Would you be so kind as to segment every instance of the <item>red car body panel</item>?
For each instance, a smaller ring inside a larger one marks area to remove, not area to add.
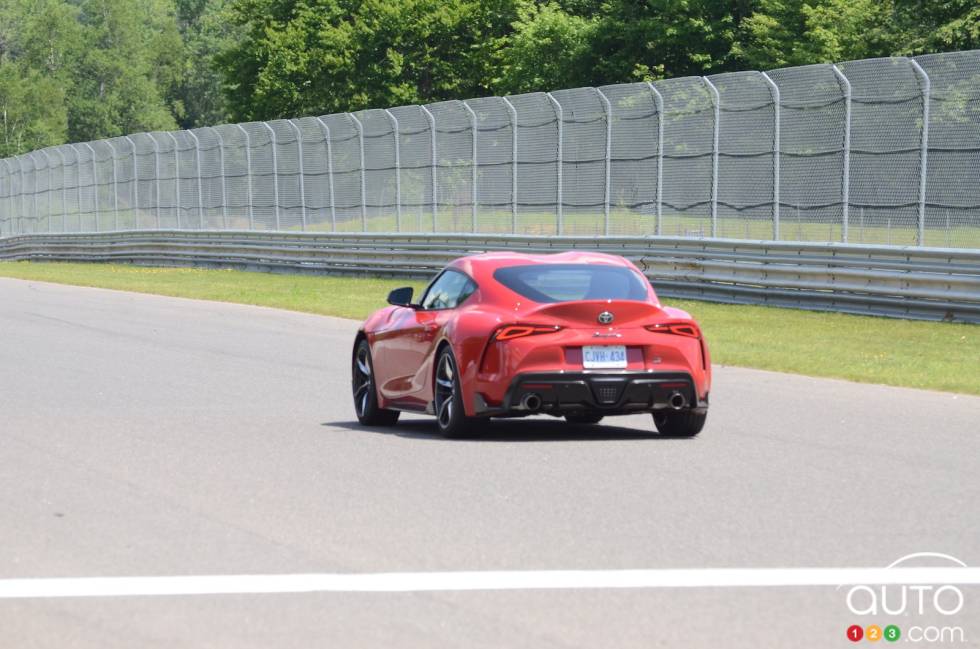
[[[626,267],[643,276],[633,264],[622,257],[592,252],[568,252],[538,256],[504,251],[459,258],[446,267],[467,274],[477,284],[477,290],[455,309],[423,310],[401,306],[387,306],[368,317],[360,332],[370,343],[380,407],[430,412],[434,394],[434,365],[439,348],[450,344],[458,365],[464,406],[467,416],[479,415],[503,406],[508,389],[519,375],[542,373],[583,373],[582,346],[587,345],[615,344],[627,347],[627,368],[621,372],[659,374],[682,373],[691,376],[698,403],[706,404],[711,385],[711,366],[707,346],[697,328],[697,337],[647,329],[671,323],[697,324],[686,311],[661,305],[650,283],[644,279],[648,294],[645,300],[587,300],[539,304],[505,286],[494,278],[493,272],[505,266],[540,264],[601,264]],[[492,340],[493,335],[502,325],[525,324],[561,327],[558,331],[501,341]],[[596,318],[603,310],[615,313],[614,323],[600,325]]]

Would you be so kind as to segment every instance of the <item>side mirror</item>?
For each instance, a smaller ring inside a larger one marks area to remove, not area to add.
[[[392,305],[407,307],[412,307],[411,301],[413,296],[414,290],[412,287],[402,287],[393,290],[388,294],[387,302]]]

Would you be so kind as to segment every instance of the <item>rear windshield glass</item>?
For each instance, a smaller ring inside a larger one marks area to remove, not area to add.
[[[647,282],[631,269],[617,266],[578,264],[539,264],[535,265],[514,266],[499,268],[494,273],[494,278],[506,287],[535,302],[548,303],[582,300],[631,300],[642,301],[647,299]]]

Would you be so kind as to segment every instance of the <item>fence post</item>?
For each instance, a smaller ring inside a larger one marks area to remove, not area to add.
[[[594,88],[604,105],[606,125],[605,158],[604,199],[604,235],[609,237],[610,231],[611,167],[612,111],[610,101],[600,89]]]
[[[45,158],[46,162],[47,180],[46,193],[47,197],[46,204],[46,210],[47,232],[52,233],[51,219],[52,215],[51,202],[52,186],[51,188],[52,180],[51,175],[52,160],[46,149],[42,149],[40,152]]]
[[[366,173],[365,164],[363,127],[359,119],[353,113],[346,113],[354,125],[357,132],[359,145],[360,167],[360,182],[361,204],[361,210],[362,232],[367,232],[366,221],[366,186],[365,177]]]
[[[180,173],[179,148],[179,143],[172,132],[166,131],[166,135],[172,140],[174,148],[175,172],[175,199],[176,207],[177,229],[181,229],[181,217],[182,205],[180,187],[181,174]]]
[[[296,124],[291,120],[286,119],[286,122],[293,130],[296,136],[298,162],[299,180],[299,184],[301,203],[301,229],[305,232],[307,223],[305,188],[305,175],[303,155],[302,133]]]
[[[95,217],[95,231],[97,232],[101,230],[100,217],[99,198],[98,194],[99,192],[97,176],[97,168],[95,151],[88,142],[81,144],[89,149],[92,161],[93,183],[94,209]]]
[[[19,169],[20,180],[19,187],[19,204],[18,217],[19,227],[18,229],[20,234],[26,234],[24,223],[26,216],[26,209],[25,205],[26,195],[24,191],[24,184],[25,184],[23,163],[22,156],[19,155],[15,157],[17,161]]]
[[[330,197],[331,225],[331,231],[336,232],[336,216],[334,190],[332,156],[331,136],[329,128],[322,117],[315,118],[324,131],[325,142],[326,146],[328,182]]]
[[[61,233],[65,233],[67,226],[67,174],[66,167],[67,163],[62,146],[59,146],[54,149],[58,154],[61,161],[62,177],[61,187],[62,191],[62,224]]]
[[[763,78],[769,86],[771,91],[774,109],[773,167],[773,238],[778,241],[780,237],[780,178],[781,102],[781,96],[779,88],[766,72],[760,72]]]
[[[7,181],[7,193],[3,196],[4,200],[5,209],[2,217],[0,217],[0,237],[4,236],[3,235],[4,223],[8,222],[9,218],[9,197],[11,192],[10,181],[10,176],[9,165],[6,177]],[[6,159],[0,159],[0,162],[3,162],[6,166]]]
[[[244,135],[246,139],[246,168],[248,180],[247,187],[247,194],[249,221],[249,231],[254,230],[253,184],[251,160],[251,156],[250,152],[251,146],[250,136],[241,124],[234,124]]]
[[[200,143],[198,138],[191,129],[184,131],[191,137],[194,142],[195,148],[195,156],[197,171],[197,179],[199,218],[199,226],[201,230],[205,230],[205,221],[203,209],[202,171],[201,166]]]
[[[517,190],[518,176],[518,118],[516,109],[507,97],[500,97],[508,109],[511,118],[512,140],[512,214],[512,233],[516,234],[517,230],[518,198]]]
[[[112,154],[112,173],[113,195],[114,225],[114,230],[118,231],[118,196],[117,173],[117,153],[113,144],[108,140],[103,140],[109,147]]]
[[[139,229],[139,216],[138,167],[137,152],[135,142],[129,135],[123,137],[130,143],[133,161],[133,204],[131,210],[133,217],[133,229]]]
[[[221,185],[221,200],[222,222],[222,229],[226,231],[227,227],[226,173],[225,169],[224,148],[224,143],[220,131],[213,127],[203,127],[209,129],[214,133],[218,140],[219,162]]]
[[[832,70],[838,80],[844,94],[845,106],[842,175],[842,242],[847,244],[849,235],[849,206],[850,162],[851,110],[851,101],[852,95],[850,82],[836,65],[831,65]]]
[[[31,172],[32,178],[32,215],[31,219],[32,225],[32,233],[36,233],[38,230],[38,223],[39,221],[37,199],[38,171],[37,161],[34,157],[33,152],[24,155],[29,158],[32,164],[32,168]]]
[[[702,77],[702,80],[709,89],[713,97],[714,114],[713,137],[712,174],[711,199],[711,237],[717,237],[717,205],[718,183],[719,143],[720,121],[720,95],[714,84],[706,77]]]
[[[75,160],[77,168],[76,171],[76,213],[78,228],[78,232],[82,231],[81,222],[82,204],[81,181],[81,162],[79,149],[73,144],[67,145],[72,149],[75,154]]]
[[[434,116],[426,106],[420,106],[421,111],[425,114],[430,126],[431,172],[431,186],[433,217],[433,231],[436,230],[438,207],[438,180],[437,175],[438,171],[437,142]],[[421,230],[421,224],[419,229]]]
[[[278,144],[274,129],[267,122],[263,121],[260,123],[269,131],[271,139],[272,162],[273,170],[272,176],[273,178],[274,202],[275,230],[281,231],[280,220],[279,195],[278,186],[278,161],[277,148]]]
[[[470,116],[471,120],[472,135],[471,146],[472,159],[471,172],[471,197],[472,201],[471,228],[473,232],[478,232],[478,120],[476,114],[466,101],[462,101],[461,103]]]
[[[161,180],[160,167],[160,155],[159,144],[155,136],[148,132],[147,135],[153,144],[154,154],[154,175],[155,181],[154,185],[155,201],[155,208],[156,226],[158,230],[161,228],[161,208],[160,185]]]
[[[925,246],[925,218],[927,175],[928,144],[931,92],[931,80],[926,72],[915,59],[908,59],[917,74],[922,78],[922,94],[923,102],[922,117],[923,121],[920,144],[920,178],[918,224],[918,246]]]
[[[658,236],[662,234],[662,224],[663,166],[664,126],[664,103],[662,94],[656,89],[652,82],[646,82],[649,88],[653,94],[657,111],[658,123],[657,171],[656,192],[656,215],[655,234]]]
[[[563,213],[563,110],[559,102],[555,99],[551,93],[546,93],[547,98],[550,100],[554,109],[557,122],[557,218],[557,232],[559,236],[563,234],[564,230]]]
[[[397,119],[390,110],[386,109],[384,111],[390,122],[393,130],[394,152],[395,177],[396,183],[396,231],[401,231],[402,210],[401,199],[400,166],[399,126]]]

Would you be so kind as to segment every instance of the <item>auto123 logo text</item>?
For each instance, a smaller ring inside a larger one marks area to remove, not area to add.
[[[908,642],[929,644],[950,643],[957,644],[966,643],[966,634],[964,628],[954,623],[967,604],[961,588],[951,584],[918,584],[887,584],[873,585],[859,584],[850,586],[846,592],[846,605],[850,613],[861,618],[888,618],[880,624],[853,624],[846,629],[846,638],[855,643],[862,641]],[[966,563],[949,555],[931,552],[920,552],[905,556],[891,564],[887,568],[910,567],[913,561],[927,559],[958,567],[967,567]],[[917,622],[917,618],[927,617],[930,621],[937,620],[949,621],[950,624],[929,624]]]

